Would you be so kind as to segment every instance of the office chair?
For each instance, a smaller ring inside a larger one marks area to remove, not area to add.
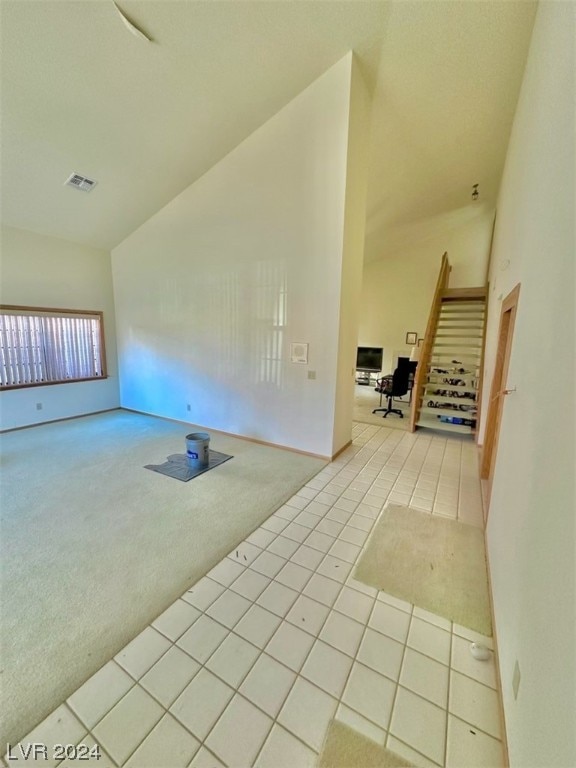
[[[386,376],[379,380],[377,384],[376,390],[388,398],[387,407],[374,409],[371,413],[384,412],[383,419],[392,412],[403,418],[403,414],[402,410],[392,407],[393,397],[400,397],[406,394],[409,388],[409,378],[411,371],[410,367],[406,365],[397,367],[392,376]]]

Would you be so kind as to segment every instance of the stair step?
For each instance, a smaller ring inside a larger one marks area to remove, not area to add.
[[[422,401],[426,407],[434,407],[432,406],[428,406],[428,402],[432,401],[438,403],[450,405],[455,403],[464,405],[477,406],[476,398],[460,397],[443,395],[439,395],[432,392],[425,391],[422,397]],[[476,390],[467,390],[472,393],[476,394]],[[439,387],[440,390],[446,392],[447,390]]]
[[[433,396],[435,390],[441,390],[459,393],[468,392],[477,394],[477,389],[474,387],[468,387],[464,385],[455,385],[445,384],[441,382],[428,382],[425,386],[425,392]],[[465,400],[468,398],[462,398]]]
[[[425,414],[429,414],[433,416],[444,416],[470,420],[476,419],[477,413],[477,406],[473,403],[470,404],[475,406],[473,411],[462,411],[447,407],[445,408],[441,407],[437,408],[432,406],[423,405],[420,409],[420,413]]]
[[[436,339],[434,343],[433,349],[439,348],[462,349],[462,348],[467,349],[474,350],[478,349],[481,352],[481,344],[464,343],[446,342],[436,342]]]
[[[419,419],[416,425],[420,427],[448,432],[464,434],[472,434],[473,432],[472,427],[465,425],[458,425],[442,422],[439,420],[430,420],[426,419]]]
[[[468,305],[456,305],[451,302],[443,302],[440,308],[442,313],[483,313],[485,310],[485,305],[476,303]]]
[[[482,341],[482,329],[478,328],[479,333],[436,333],[435,338],[440,338],[445,339],[449,338],[460,339],[470,339],[475,340]]]

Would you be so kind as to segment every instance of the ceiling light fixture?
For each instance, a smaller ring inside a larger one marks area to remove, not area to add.
[[[479,192],[478,190],[479,184],[477,183],[473,185],[473,189],[472,194],[471,196],[473,201],[477,201],[479,196]]]
[[[153,42],[152,38],[136,26],[123,12],[116,3],[112,0],[114,6],[127,29],[135,36],[139,38],[148,42]]]

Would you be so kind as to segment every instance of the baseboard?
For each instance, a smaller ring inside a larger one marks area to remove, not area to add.
[[[199,424],[176,419],[149,412],[141,411],[124,407],[119,408],[128,412],[151,416],[175,423],[184,425],[188,427],[194,426],[202,430],[220,434],[242,440],[269,447],[277,448],[313,458],[317,458],[327,462],[332,461],[334,457],[314,453],[305,451],[291,447],[238,434],[216,429]]]
[[[331,461],[333,461],[348,448],[352,445],[352,440],[349,440],[348,442],[335,453],[331,456]]]
[[[30,424],[12,428],[0,430],[0,434],[4,434],[16,431],[42,426],[44,425],[57,423],[86,417],[115,411],[122,410],[120,407],[116,407],[92,412],[84,413],[73,416],[59,418]]]

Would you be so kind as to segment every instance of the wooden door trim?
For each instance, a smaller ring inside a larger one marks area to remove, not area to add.
[[[488,502],[490,496],[493,473],[498,444],[500,425],[502,414],[504,391],[507,378],[512,345],[514,328],[520,291],[520,284],[517,284],[502,302],[498,335],[498,344],[488,407],[488,414],[482,454],[481,471],[481,477],[488,480]]]

